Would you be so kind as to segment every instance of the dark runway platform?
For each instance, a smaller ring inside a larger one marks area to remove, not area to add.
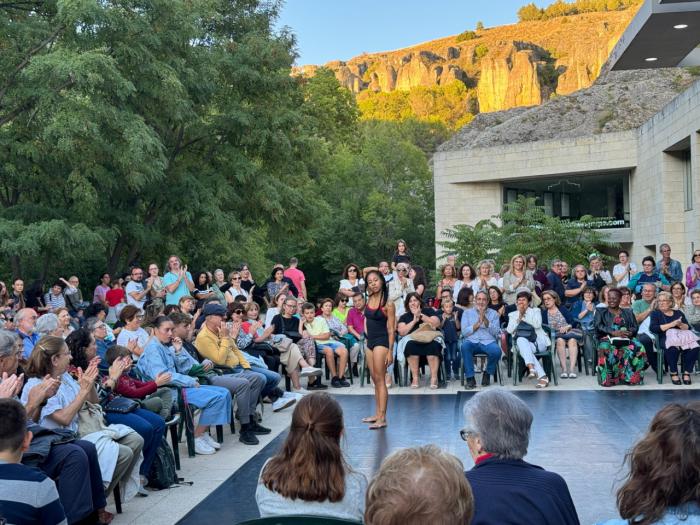
[[[685,402],[700,397],[699,390],[628,390],[561,391],[530,391],[516,392],[531,408],[535,415],[527,461],[561,474],[568,483],[582,524],[591,524],[604,519],[616,517],[614,487],[624,476],[622,461],[627,450],[643,434],[656,411],[669,402]],[[463,427],[462,405],[474,393],[462,392],[456,395],[390,395],[388,419],[389,427],[382,431],[369,431],[360,419],[373,413],[373,397],[363,395],[337,395],[343,408],[346,427],[345,450],[350,464],[369,477],[377,470],[383,458],[396,449],[430,443],[434,443],[459,457],[467,469],[474,466],[465,443],[459,438],[459,429]],[[266,460],[277,451],[285,436],[284,432],[250,460],[181,520],[179,524],[236,523],[258,516],[254,495],[259,471]]]

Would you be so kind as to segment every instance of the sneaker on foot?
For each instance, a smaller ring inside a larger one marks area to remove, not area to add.
[[[322,374],[322,370],[320,368],[310,367],[305,367],[301,369],[300,376],[302,377],[315,376],[319,376]]]
[[[179,422],[180,418],[180,414],[176,413],[172,414],[170,418],[164,421],[166,426],[170,426]]]
[[[258,445],[259,441],[257,437],[250,430],[246,428],[247,429],[241,429],[239,440],[242,443],[246,445]]]
[[[292,405],[296,402],[296,398],[286,397],[283,396],[279,398],[272,403],[272,408],[273,412],[277,412],[282,410]]]
[[[219,443],[214,439],[213,439],[211,435],[205,432],[203,435],[203,437],[205,440],[209,445],[210,446],[216,450],[218,450],[221,448],[221,444]]]
[[[271,433],[271,429],[262,426],[258,423],[256,422],[250,424],[249,429],[253,434],[260,435],[264,435],[269,434]]]
[[[342,386],[339,378],[337,377],[333,377],[331,381],[331,386],[334,388],[341,388]]]
[[[297,389],[293,389],[291,393],[292,394],[298,396],[304,396],[310,394],[310,393],[307,389],[301,388]]]
[[[206,439],[202,436],[195,438],[195,453],[202,455],[211,455],[216,452],[214,448],[209,445]]]
[[[344,378],[340,378],[340,386],[345,387],[350,387],[351,385],[351,384],[347,379],[343,377]]]

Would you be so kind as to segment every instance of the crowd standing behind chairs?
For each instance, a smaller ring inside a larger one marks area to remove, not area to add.
[[[133,265],[125,278],[102,274],[92,294],[92,303],[83,300],[78,276],[57,279],[46,293],[38,280],[26,293],[23,279],[14,279],[11,290],[0,282],[0,363],[2,370],[0,397],[19,399],[34,430],[28,449],[72,438],[43,456],[38,463],[46,475],[57,481],[58,495],[69,522],[110,522],[113,516],[105,510],[105,497],[120,483],[122,495],[146,494],[152,464],[168,425],[187,425],[188,410],[199,410],[198,426],[191,428],[192,453],[210,455],[220,448],[221,432],[214,439],[214,428],[240,421],[239,441],[249,446],[259,443],[255,436],[268,433],[257,407],[260,400],[272,403],[273,412],[290,407],[314,390],[324,390],[323,368],[332,388],[341,389],[360,376],[370,375],[377,394],[377,413],[365,419],[372,429],[386,428],[387,390],[395,383],[419,387],[424,364],[428,366],[431,389],[462,378],[467,389],[476,388],[475,374],[482,373],[481,386],[488,386],[493,378],[502,382],[502,362],[515,381],[527,376],[537,388],[548,388],[559,360],[561,379],[576,379],[581,361],[596,374],[601,385],[640,384],[649,365],[661,379],[666,367],[673,385],[690,385],[699,350],[697,331],[700,327],[700,251],[693,253],[693,262],[684,273],[667,245],[661,245],[661,258],[644,257],[640,272],[624,250],[610,273],[598,254],[592,254],[585,265],[556,260],[547,268],[532,254],[517,254],[497,274],[494,261],[456,261],[452,255],[440,269],[437,285],[431,288],[422,267],[416,265],[405,242],[400,240],[390,261],[380,261],[375,268],[346,264],[335,297],[309,302],[305,275],[294,257],[287,268],[276,264],[266,280],[256,283],[246,263],[227,275],[222,269],[191,274],[178,256],[169,256],[163,276],[157,264]],[[54,451],[64,451],[71,460],[53,460]],[[279,387],[283,375],[290,381],[286,392]]]

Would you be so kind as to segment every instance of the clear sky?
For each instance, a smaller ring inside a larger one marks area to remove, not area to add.
[[[360,54],[397,49],[426,41],[459,33],[467,29],[473,29],[478,21],[482,21],[486,27],[515,23],[517,10],[531,0],[285,0],[278,26],[289,26],[297,37],[298,53],[297,65],[314,64],[323,64],[331,60],[346,60]],[[539,5],[551,2],[535,2]]]

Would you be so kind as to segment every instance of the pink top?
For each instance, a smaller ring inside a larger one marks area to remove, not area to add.
[[[297,289],[301,298],[303,295],[302,283],[305,281],[305,276],[303,272],[297,268],[289,268],[284,271],[284,276],[292,280],[293,283]]]
[[[359,311],[355,308],[350,308],[346,320],[346,325],[353,328],[356,332],[362,335],[364,334],[365,322],[365,317],[363,313]]]

